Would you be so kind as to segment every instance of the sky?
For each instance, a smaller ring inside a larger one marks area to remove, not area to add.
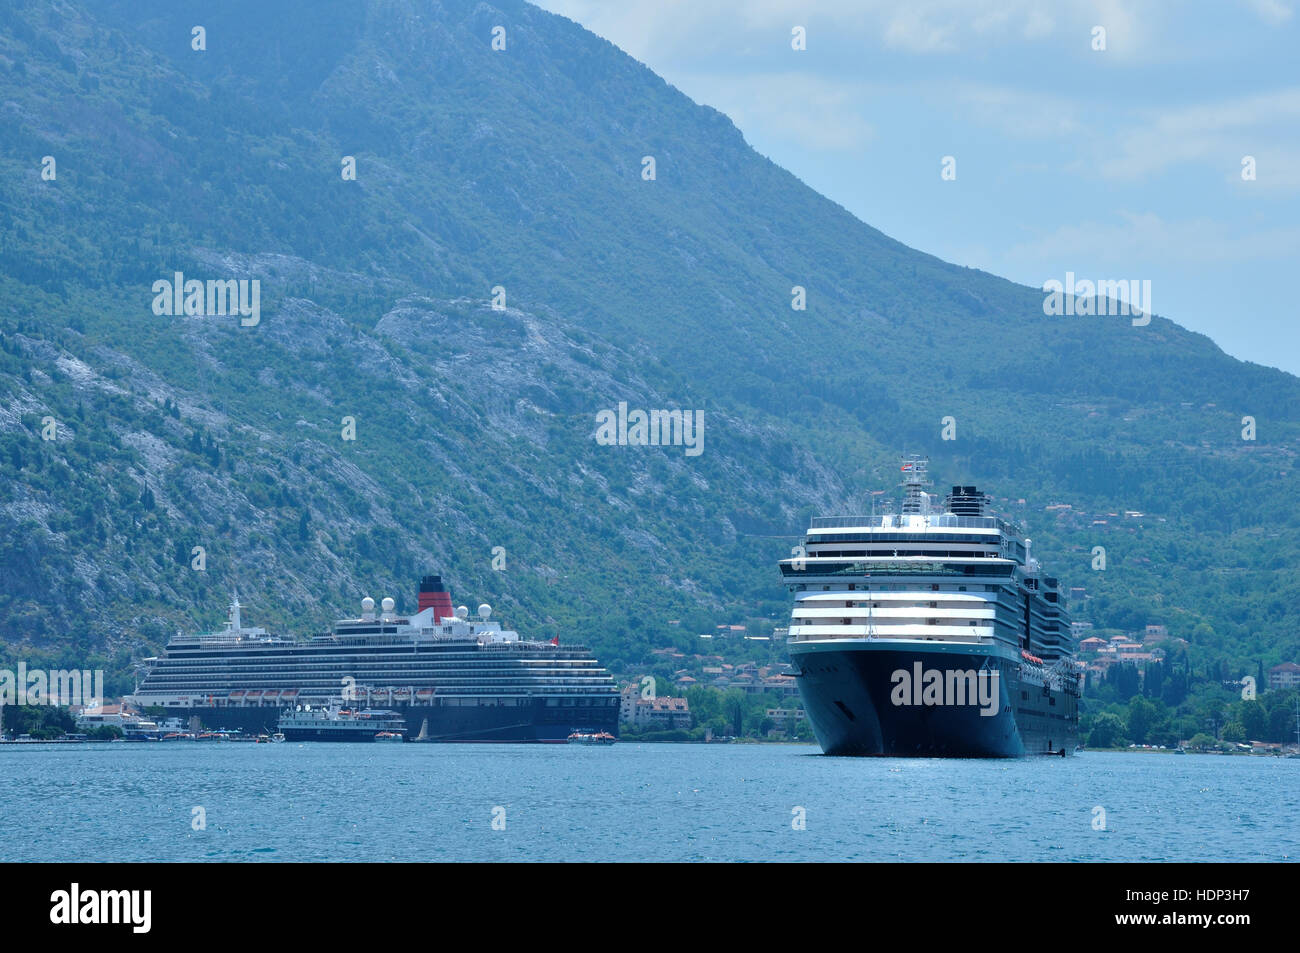
[[[1154,312],[1209,337],[1232,356],[1300,374],[1300,317],[1293,292],[1300,264],[1300,0],[810,0],[652,0],[533,0],[613,42],[690,97],[729,115],[753,147],[867,223],[914,248],[1039,288],[1050,279],[1150,280]],[[806,49],[794,50],[794,27],[803,27]]]

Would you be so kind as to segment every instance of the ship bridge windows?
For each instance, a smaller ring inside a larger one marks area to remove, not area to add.
[[[998,545],[998,537],[995,533],[983,534],[937,533],[887,534],[866,534],[860,533],[809,533],[805,539],[805,544],[848,542],[865,544],[900,543],[969,543],[985,545]]]
[[[911,557],[920,556],[932,558],[997,558],[1000,554],[994,550],[971,549],[961,550],[918,548],[890,548],[869,550],[862,549],[848,550],[810,549],[806,556],[813,557],[858,558],[881,557]]]

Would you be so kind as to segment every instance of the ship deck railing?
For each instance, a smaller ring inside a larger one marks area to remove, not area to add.
[[[259,645],[288,646],[298,644],[297,640],[284,636],[265,633],[237,635],[226,633],[214,633],[198,635],[175,635],[168,640],[168,647],[218,647],[244,645]]]
[[[865,640],[885,642],[913,642],[922,641],[970,644],[988,644],[995,641],[995,637],[990,635],[956,635],[939,637],[929,636],[894,636],[878,633],[865,635],[801,634],[787,637],[787,642],[833,641],[838,640]]]
[[[878,514],[874,515],[854,515],[819,517],[811,518],[810,529],[849,527],[906,528],[899,525],[900,517],[924,516],[928,527],[935,528],[996,529],[1014,534],[1017,530],[1014,525],[998,517],[978,517],[930,514]]]

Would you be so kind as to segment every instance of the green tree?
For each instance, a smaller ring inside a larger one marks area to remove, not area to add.
[[[1262,703],[1256,699],[1252,699],[1243,702],[1240,714],[1240,721],[1248,740],[1263,740],[1267,738],[1268,732],[1268,712]]]
[[[1157,710],[1154,704],[1142,696],[1134,696],[1129,703],[1126,723],[1127,733],[1132,742],[1139,744],[1148,743],[1148,738],[1151,728],[1156,723]]]
[[[1105,748],[1118,746],[1123,741],[1124,723],[1117,714],[1109,712],[1102,712],[1095,720],[1091,731],[1088,737],[1088,746],[1095,748]]]

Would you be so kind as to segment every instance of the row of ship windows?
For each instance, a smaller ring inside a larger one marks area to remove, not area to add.
[[[898,592],[922,591],[939,592],[999,592],[1015,596],[1015,592],[1004,585],[958,585],[933,583],[929,584],[905,583],[886,583],[875,585],[868,583],[850,583],[845,586],[821,585],[802,583],[794,587],[792,591],[830,591]]]
[[[921,590],[925,587],[914,584],[885,584],[877,585],[849,583],[846,590],[839,586],[833,591],[858,591],[873,592]],[[965,592],[969,591],[980,592],[996,592],[1004,587],[999,586],[981,585],[956,585],[930,584],[927,588],[931,591]],[[810,587],[806,584],[800,584],[795,591],[808,591]],[[832,591],[832,587],[828,585],[821,585],[821,591]],[[815,584],[811,591],[817,591]]]
[[[350,678],[356,685],[370,685],[403,684],[407,682],[426,682],[439,684],[596,685],[613,684],[611,677],[531,677],[511,676],[481,677],[454,677],[415,672],[394,672],[350,673],[346,676],[333,672],[256,671],[252,672],[187,672],[167,670],[153,672],[142,681],[144,685],[178,680],[213,683],[237,682],[247,685],[271,685],[287,682],[292,685],[311,680],[345,685],[344,678]]]
[[[896,534],[871,534],[865,537],[860,533],[812,533],[807,535],[805,542],[809,544],[832,542],[850,542],[868,544],[896,542],[917,544],[918,540],[916,535]],[[990,534],[942,534],[927,537],[927,541],[949,543],[972,543],[988,545],[995,545],[991,540]]]
[[[1029,696],[1028,692],[1022,689],[1021,694],[1022,700],[1027,700]],[[1053,696],[1049,697],[1049,702],[1051,706],[1056,706],[1056,698]]]
[[[895,611],[901,609],[913,610],[917,609],[981,611],[963,604],[936,604],[856,603],[841,605],[820,605],[813,603],[797,606],[792,612],[792,620],[818,618],[818,614],[810,614],[810,610],[815,610],[819,613],[842,609],[857,610],[855,614],[863,618],[869,615],[879,621],[907,623],[910,618]],[[994,619],[1015,627],[1023,626],[1023,613],[1010,607],[993,605],[992,619],[987,616],[948,616],[949,624],[954,621],[977,618],[988,623]],[[1065,631],[1060,617],[1053,614],[1034,614],[1032,620],[1033,627],[1037,630],[1050,631]],[[987,605],[982,611],[988,610]]]
[[[287,682],[293,685],[306,681],[328,682],[334,684],[346,684],[345,678],[358,685],[404,684],[409,681],[442,684],[509,684],[532,685],[552,683],[557,684],[591,685],[614,684],[611,676],[563,676],[545,677],[514,674],[485,677],[453,676],[423,672],[395,672],[387,670],[370,672],[350,672],[345,675],[337,671],[307,672],[288,670],[229,671],[215,672],[209,670],[187,672],[168,669],[154,671],[143,679],[142,684],[179,679],[212,683],[221,682],[238,682],[248,685],[269,685]]]
[[[554,669],[568,671],[605,671],[599,664],[566,664],[543,660],[527,661],[498,658],[483,658],[472,660],[451,660],[408,652],[390,655],[347,653],[321,654],[292,653],[270,655],[251,653],[226,653],[216,656],[186,653],[169,653],[158,659],[158,664],[202,664],[215,668],[231,665],[252,665],[275,666],[307,664],[317,665],[330,664],[337,666],[388,666],[402,664],[453,670],[479,671],[484,669],[527,671]]]
[[[982,564],[974,562],[936,568],[922,564],[905,569],[889,568],[889,575],[896,576],[911,574],[922,576],[954,576],[958,577],[975,576],[990,576],[1012,579],[1014,567],[1004,563]],[[860,575],[868,571],[881,571],[879,567],[868,567],[862,563],[845,562],[841,563],[810,564],[805,556],[803,560],[789,559],[782,561],[781,567],[783,575],[813,576]]]
[[[220,662],[226,660],[253,660],[265,663],[297,658],[318,661],[324,659],[349,660],[367,656],[386,663],[397,657],[419,658],[424,664],[469,667],[485,665],[506,665],[514,667],[532,667],[530,663],[540,662],[549,667],[564,668],[600,668],[596,658],[568,660],[556,659],[543,655],[532,658],[517,658],[486,655],[482,653],[459,656],[412,651],[408,644],[403,650],[390,653],[379,651],[360,653],[332,647],[328,650],[307,652],[302,650],[262,649],[255,646],[244,647],[237,653],[226,651],[204,651],[174,650],[167,656],[167,660],[205,660],[211,662]]]
[[[915,618],[864,614],[850,617],[826,617],[808,616],[796,613],[791,617],[791,625],[804,626],[858,626],[869,624],[882,628],[922,624],[933,626],[993,626],[1010,633],[1019,633],[1023,631],[1023,620],[1017,617],[988,619],[963,617]],[[1036,641],[1067,642],[1071,639],[1064,630],[1056,626],[1045,624],[1032,625],[1032,633]]]
[[[821,557],[851,558],[920,556],[944,558],[974,557],[991,558],[998,558],[1001,554],[997,551],[970,550],[960,551],[920,549],[846,550],[822,550],[809,550],[806,558]]]
[[[462,668],[450,669],[413,662],[405,664],[383,664],[370,663],[357,666],[346,666],[339,663],[320,663],[282,664],[273,667],[253,661],[219,666],[215,666],[192,662],[175,662],[169,660],[156,666],[152,672],[182,672],[218,675],[268,672],[337,674],[341,677],[348,675],[359,678],[365,673],[382,672],[421,672],[433,676],[482,678],[487,677],[611,678],[605,670],[558,670],[546,668],[524,669],[516,667],[485,668],[468,670]]]
[[[432,699],[428,702],[417,702],[415,707],[426,707],[431,704],[441,707],[529,707],[539,700],[534,698],[448,697]],[[618,697],[601,698],[595,697],[581,698],[544,698],[546,707],[616,707],[621,703]],[[212,706],[216,708],[233,708],[248,707],[233,703],[226,699],[214,699]]]
[[[608,699],[617,704],[620,696],[607,692],[593,692],[556,689],[543,692],[523,693],[516,689],[464,689],[457,695],[437,695],[427,699],[420,698],[414,699],[399,698],[382,701],[386,705],[414,705],[418,707],[433,704],[452,704],[454,698],[477,697],[499,701],[505,699],[523,696],[524,700],[552,697],[559,699]],[[163,690],[152,689],[149,696],[167,698],[187,697],[194,704],[207,703],[214,707],[246,708],[251,707],[281,707],[294,704],[301,698],[338,697],[330,688],[313,688],[308,686],[294,699],[245,700],[241,699],[231,699],[220,693],[188,690],[181,687],[174,687]]]
[[[996,619],[1019,623],[1024,619],[1022,606],[1000,602],[989,602],[983,608],[994,607]],[[1059,627],[1059,623],[1063,620],[1060,612],[1050,607],[1046,607],[1046,611],[1035,611],[1031,609],[1031,617],[1036,628],[1053,629]],[[891,601],[870,603],[870,608],[884,610],[918,608],[939,608],[939,600],[925,602],[905,603]],[[868,605],[864,600],[854,602],[847,599],[844,608],[867,609]],[[815,602],[809,602],[806,607],[826,609],[839,608],[833,605],[820,605]],[[967,608],[965,604],[958,603],[944,608]],[[801,603],[795,611],[805,607]]]
[[[1058,712],[1046,712],[1021,708],[1017,711],[1022,715],[1028,718],[1045,718],[1072,721],[1073,717],[1069,714]]]
[[[998,607],[998,600],[981,598],[947,598],[940,594],[918,594],[900,598],[887,598],[876,592],[864,593],[860,594],[837,593],[831,598],[815,595],[796,598],[796,609],[867,608],[889,610],[906,610],[922,608],[976,611],[986,611]],[[935,598],[925,598],[929,595]]]
[[[562,692],[581,693],[604,689],[613,690],[613,683],[588,683],[584,684],[503,682],[489,683],[466,681],[456,682],[440,681],[434,686],[386,682],[383,687],[405,688],[410,687],[424,688],[433,687],[440,691],[452,691],[458,689],[472,689],[476,691],[493,692],[524,691],[535,692],[539,690]],[[141,693],[172,691],[205,694],[238,690],[251,683],[224,679],[220,685],[212,680],[187,680],[179,677],[146,681],[140,688]],[[273,680],[260,680],[252,683],[258,686],[255,691],[279,691],[295,689],[310,690],[317,687],[324,691],[339,692],[338,681],[310,682],[295,682],[285,688],[276,687],[281,684]],[[359,693],[366,694],[363,688]]]
[[[855,617],[857,618],[825,619],[805,619],[795,624],[814,626],[855,626],[870,625],[878,629],[888,629],[892,627],[903,627],[920,624],[933,627],[942,626],[968,626],[973,628],[981,626],[991,627],[991,620],[973,620],[952,618],[938,619],[882,619],[878,617]]]

